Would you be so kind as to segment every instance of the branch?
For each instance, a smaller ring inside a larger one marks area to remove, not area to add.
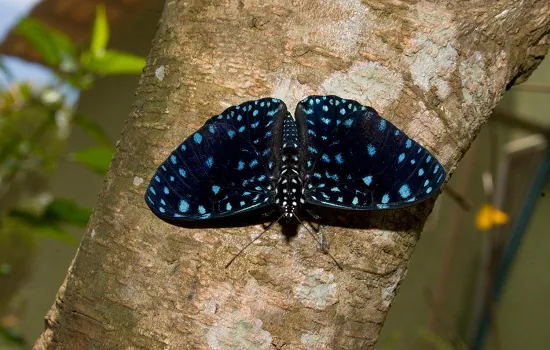
[[[126,347],[207,349],[246,348],[304,348],[365,349],[374,345],[434,201],[406,210],[363,213],[355,216],[332,211],[326,214],[341,219],[342,226],[323,226],[321,230],[331,243],[330,251],[345,269],[341,272],[327,255],[320,254],[303,231],[288,244],[274,228],[249,248],[226,270],[223,265],[262,228],[258,226],[211,229],[188,229],[172,227],[153,217],[143,201],[146,183],[157,165],[187,136],[226,107],[263,96],[281,97],[292,110],[297,101],[310,94],[335,94],[371,105],[434,154],[451,174],[510,82],[522,80],[534,69],[548,48],[550,16],[546,1],[485,1],[464,5],[455,1],[409,3],[396,1],[273,1],[268,5],[230,0],[220,3],[167,1],[135,103],[87,231],[57,301],[47,317],[47,328],[35,346],[39,349],[62,343],[64,348],[117,348]]]

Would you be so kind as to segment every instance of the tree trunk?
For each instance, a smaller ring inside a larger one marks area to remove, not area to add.
[[[211,117],[231,105],[265,96],[281,97],[292,111],[297,101],[310,94],[335,94],[370,105],[433,153],[451,174],[508,85],[525,79],[541,60],[548,49],[550,26],[550,9],[547,0],[470,1],[466,7],[461,1],[416,2],[374,0],[354,1],[182,1],[167,1],[137,95],[136,103],[123,133],[89,226],[57,299],[46,318],[46,328],[34,348],[87,349],[135,348],[162,349],[367,349],[374,345],[434,201],[406,210],[362,213],[352,229],[325,225],[322,229],[331,244],[330,251],[345,268],[341,272],[327,256],[319,252],[309,236],[301,232],[288,244],[276,227],[245,251],[228,270],[224,264],[260,230],[261,226],[209,229],[176,228],[160,221],[149,211],[142,197],[155,168],[178,144]]]

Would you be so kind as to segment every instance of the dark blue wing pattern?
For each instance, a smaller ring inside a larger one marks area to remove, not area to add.
[[[190,136],[169,155],[156,171],[145,194],[145,199],[150,208],[157,216],[174,221],[198,220],[228,216],[274,204],[274,188],[273,177],[279,169],[279,150],[281,146],[281,138],[275,136],[280,134],[284,118],[288,113],[285,105],[281,100],[268,98],[248,102],[228,108],[223,113],[208,120],[203,127]]]
[[[364,106],[353,100],[348,100],[335,96],[311,96],[299,102],[295,113],[302,146],[301,156],[304,176],[304,194],[306,201],[311,204],[347,209],[364,210],[407,207],[427,198],[440,187],[445,178],[445,171],[434,156],[388,121],[379,116],[374,109]]]
[[[268,206],[277,207],[288,219],[295,215],[300,203],[346,209],[369,210],[406,207],[426,199],[439,189],[446,175],[442,166],[430,153],[388,121],[380,117],[374,109],[336,96],[310,96],[301,101],[296,108],[296,124],[289,119],[284,123],[285,118],[291,118],[284,103],[277,99],[267,98],[248,102],[228,108],[221,114],[213,117],[172,152],[156,171],[145,194],[145,200],[155,214],[168,221],[192,221],[229,216]],[[296,133],[299,139],[289,142]]]

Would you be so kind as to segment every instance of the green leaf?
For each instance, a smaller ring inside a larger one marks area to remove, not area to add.
[[[27,211],[15,209],[10,211],[7,215],[11,218],[17,220],[23,224],[28,226],[32,233],[50,238],[67,243],[76,243],[76,240],[74,236],[59,226],[64,223],[60,217],[55,218],[54,213],[47,218],[47,215],[37,216],[34,214]],[[80,219],[83,213],[79,213]],[[66,222],[74,225],[74,222]]]
[[[114,153],[113,147],[100,146],[83,149],[72,154],[72,160],[81,164],[98,173],[99,174],[104,175],[107,171]]]
[[[18,86],[20,94],[24,99],[26,101],[31,101],[32,97],[33,99],[33,94],[31,85],[29,83],[25,82],[21,82],[16,86]]]
[[[54,226],[62,224],[69,224],[75,226],[84,227],[86,226],[92,211],[88,208],[83,208],[79,206],[73,200],[64,198],[56,198],[49,203],[41,214],[38,214],[27,209],[21,209],[21,208],[10,210],[8,216],[23,222],[28,225],[35,226],[41,226],[45,225],[50,226]]]
[[[82,66],[87,70],[94,73],[106,75],[123,74],[141,74],[146,62],[145,58],[128,53],[112,50],[106,50],[103,56],[97,57],[91,57],[89,53],[82,56],[81,61]]]
[[[17,219],[26,223],[26,224],[34,226],[35,225],[39,225],[41,221],[40,217],[26,210],[16,209],[12,209],[8,214],[9,217]]]
[[[38,21],[30,18],[24,18],[18,25],[16,29],[16,33],[24,37],[39,52],[46,63],[57,68],[64,60],[68,59],[75,60],[77,49],[68,36],[54,29],[46,27]]]
[[[70,84],[74,87],[81,90],[86,90],[90,89],[95,81],[95,75],[91,73],[84,73],[86,74],[81,74],[71,75],[65,78],[69,83]]]
[[[34,233],[43,236],[56,240],[61,242],[74,244],[78,242],[72,234],[61,228],[56,225],[43,224],[39,226],[35,226]]]
[[[43,216],[46,221],[64,224],[64,223],[82,227],[86,226],[92,211],[87,208],[83,208],[79,206],[72,200],[64,198],[56,198],[48,205]]]
[[[93,139],[101,145],[110,147],[112,145],[111,141],[106,133],[100,125],[96,121],[89,117],[80,113],[74,114],[73,120],[76,125]]]
[[[109,28],[104,5],[98,5],[96,11],[96,15],[93,28],[90,49],[91,54],[95,57],[99,57],[104,55],[107,45],[109,38]]]

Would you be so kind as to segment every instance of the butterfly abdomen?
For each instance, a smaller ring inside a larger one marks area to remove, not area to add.
[[[299,146],[300,148],[296,123],[289,114],[284,120],[283,133],[283,139],[281,153],[281,169],[280,176],[277,182],[276,191],[276,203],[286,219],[290,219],[297,210],[300,204],[304,202],[302,195],[302,183],[299,172]]]

